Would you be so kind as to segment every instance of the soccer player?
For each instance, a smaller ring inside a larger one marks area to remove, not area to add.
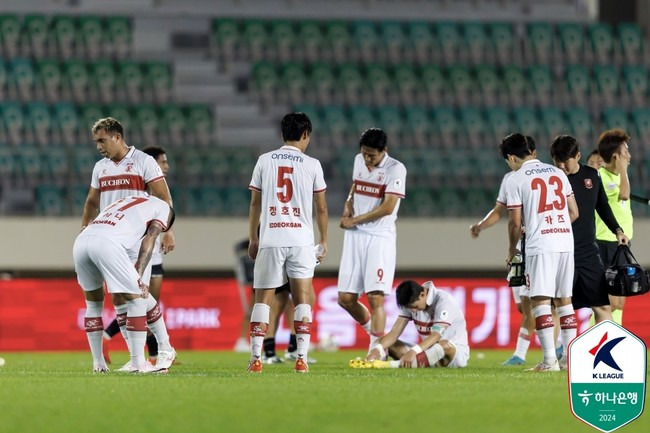
[[[506,263],[510,264],[517,253],[516,246],[521,235],[522,221],[526,222],[525,262],[527,286],[525,292],[531,299],[536,330],[544,355],[544,360],[529,371],[560,371],[560,366],[556,355],[553,334],[554,325],[551,313],[551,299],[555,302],[560,322],[561,334],[565,352],[570,341],[576,336],[577,324],[571,301],[571,295],[574,271],[572,221],[578,218],[578,210],[569,181],[564,173],[554,166],[539,162],[531,153],[525,137],[520,134],[511,134],[504,138],[500,145],[500,152],[510,168],[516,172],[506,181],[506,194],[509,213],[508,231],[509,237],[509,246]]]
[[[162,283],[164,275],[163,262],[163,254],[161,244],[161,240],[160,236],[156,241],[151,261],[151,278],[149,288],[149,293],[153,296],[156,301],[160,302],[160,298]],[[164,149],[158,146],[149,146],[143,149],[143,152],[152,157],[159,166],[165,178],[169,170],[169,165],[167,155]],[[150,332],[148,332],[146,344],[149,352],[149,361],[155,364],[158,356],[158,345],[155,336]]]
[[[633,219],[630,201],[631,190],[627,170],[631,160],[631,156],[628,149],[629,135],[620,129],[612,129],[602,133],[599,138],[598,150],[605,164],[599,171],[608,201],[613,213],[629,240],[633,239]],[[596,237],[601,257],[605,266],[609,266],[618,247],[618,239],[611,231],[607,224],[598,216],[596,216]],[[625,298],[621,296],[609,296],[613,320],[622,325],[623,310],[625,302]]]
[[[604,166],[604,162],[598,151],[598,149],[594,149],[588,156],[586,161],[586,165],[593,168],[597,170]]]
[[[90,188],[84,206],[82,218],[82,230],[97,216],[99,211],[118,199],[134,195],[140,195],[144,196],[148,193],[166,202],[172,207],[170,192],[161,169],[153,158],[132,146],[127,146],[124,137],[124,130],[120,122],[113,118],[109,117],[98,120],[92,127],[93,140],[96,145],[98,151],[104,158],[96,163],[93,170]],[[127,305],[119,293],[114,293],[113,298],[117,319],[106,329],[108,339],[120,331],[128,345],[128,337],[126,331],[126,323]],[[162,244],[163,254],[172,251],[175,245],[173,231],[166,231],[163,237]],[[172,362],[167,359],[170,355],[175,357],[175,353],[164,351],[162,365]],[[122,368],[129,369],[128,363]],[[151,267],[146,271],[149,276]]]
[[[352,174],[352,186],[344,206],[340,227],[345,229],[344,242],[338,277],[338,302],[363,328],[370,336],[370,346],[374,345],[375,341],[385,334],[386,318],[384,310],[384,296],[392,290],[396,258],[396,230],[395,223],[401,199],[405,197],[406,178],[407,170],[403,164],[388,155],[387,136],[381,129],[372,128],[365,131],[360,138],[360,153],[355,156]],[[370,311],[357,299],[365,292],[370,306]]]
[[[309,117],[303,113],[289,113],[282,119],[281,128],[284,145],[278,149],[261,155],[255,166],[250,184],[251,198],[249,217],[249,256],[255,260],[254,275],[255,302],[251,315],[251,358],[248,368],[248,372],[261,373],[262,369],[261,354],[264,337],[269,324],[270,308],[276,289],[289,280],[292,297],[295,303],[294,318],[297,340],[297,359],[294,368],[295,372],[304,373],[308,372],[307,354],[309,349],[312,315],[310,300],[314,298],[312,280],[317,260],[322,261],[327,253],[327,227],[328,217],[325,193],[326,187],[320,162],[304,153],[310,142],[312,127]],[[312,216],[314,206],[316,213],[316,221],[320,235],[320,251],[318,256],[315,252]]]
[[[378,339],[371,348],[366,360],[372,368],[410,368],[439,367],[462,368],[467,365],[470,353],[465,318],[459,306],[450,294],[435,287],[431,280],[420,285],[414,281],[408,280],[399,284],[396,290],[397,303],[400,308],[400,313],[391,330],[385,335]],[[418,344],[410,345],[398,339],[412,319],[423,340]],[[384,361],[389,353],[397,361]],[[353,361],[349,364],[354,367]],[[367,368],[367,364],[361,366]]]
[[[107,285],[109,293],[116,293],[126,300],[127,310],[126,324],[131,360],[128,372],[166,372],[171,363],[154,367],[146,362],[144,354],[147,326],[164,342],[171,348],[161,312],[155,299],[149,295],[147,271],[157,237],[172,226],[174,219],[173,209],[165,202],[153,196],[131,196],[117,200],[108,206],[78,235],[73,248],[73,254],[78,282],[83,290],[86,300],[85,327],[93,359],[93,372],[108,372],[102,352],[103,329],[102,314],[104,298],[103,284]],[[133,250],[137,252],[135,261],[131,258]]]
[[[607,289],[604,277],[605,269],[596,244],[596,234],[595,215],[597,213],[617,239],[617,244],[627,244],[629,240],[619,225],[609,205],[599,173],[596,169],[580,164],[579,161],[581,156],[578,142],[574,137],[567,135],[556,136],[551,144],[550,153],[555,165],[567,175],[572,188],[579,212],[580,218],[573,223],[574,253],[575,268],[572,297],[572,302],[574,309],[589,308],[593,310],[596,323],[612,319]]]
[[[522,315],[522,319],[517,339],[515,351],[511,357],[502,364],[505,365],[524,365],[528,349],[530,345],[530,337],[534,331],[534,323],[531,304],[528,296],[520,294],[524,291],[525,286],[511,286],[513,297],[517,309]],[[514,171],[505,174],[502,180],[494,208],[479,222],[470,226],[470,233],[473,238],[478,238],[481,231],[491,227],[507,214],[507,201],[505,189],[506,180],[514,173]],[[529,136],[525,136],[532,155],[536,158],[536,142]],[[519,242],[516,249],[521,250]],[[525,235],[522,232],[522,239]]]

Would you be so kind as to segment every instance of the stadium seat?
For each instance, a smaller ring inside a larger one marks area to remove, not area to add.
[[[106,115],[114,118],[120,122],[123,126],[126,132],[125,133],[128,137],[128,130],[129,132],[132,124],[132,115],[131,111],[127,105],[122,103],[113,103],[111,104],[107,104],[105,110],[107,114]]]
[[[18,16],[14,14],[0,14],[0,41],[2,44],[3,51],[7,57],[13,57],[17,55],[20,41],[21,25]]]
[[[281,78],[279,81],[283,95],[287,98],[290,103],[299,103],[305,99],[307,84],[307,78],[303,66],[295,62],[288,62],[283,64],[281,74]]]
[[[341,95],[343,100],[349,105],[355,105],[361,103],[361,93],[365,87],[365,82],[359,70],[355,64],[348,63],[340,65],[337,80],[337,90]]]
[[[593,134],[593,126],[591,117],[584,107],[573,108],[567,109],[565,113],[569,124],[569,129],[573,135],[577,138],[579,142],[585,145],[588,145],[592,142],[591,137]]]
[[[99,60],[97,61],[93,61],[90,65],[90,69],[92,73],[91,77],[93,85],[93,89],[100,101],[108,103],[115,101],[116,75],[114,68],[113,63],[109,61]]]
[[[266,58],[268,37],[267,30],[264,24],[261,20],[251,19],[246,19],[243,24],[243,33],[242,35],[245,48],[249,59],[256,61]]]
[[[70,204],[70,210],[73,215],[82,215],[84,206],[88,193],[90,186],[90,179],[88,179],[84,182],[77,182],[67,187],[66,194],[69,200]]]
[[[527,36],[524,40],[528,46],[526,52],[530,53],[528,63],[544,65],[548,65],[551,61],[552,54],[555,49],[553,30],[550,24],[545,22],[536,22],[528,25],[527,30]]]
[[[39,215],[50,216],[62,216],[67,210],[67,202],[64,188],[59,186],[47,185],[38,185],[35,190],[37,212]]]
[[[102,50],[102,46],[105,36],[101,19],[96,16],[85,15],[78,18],[78,40],[81,44],[83,48],[83,52],[86,58],[93,59],[100,57]],[[77,47],[77,53],[80,53],[80,47]]]
[[[637,64],[643,59],[643,37],[641,29],[637,23],[622,23],[618,25],[618,37],[625,62],[632,64]]]
[[[110,16],[105,19],[105,34],[109,35],[106,39],[108,43],[104,50],[109,54],[117,58],[125,58],[130,52],[132,40],[132,32],[130,20],[126,17]]]
[[[470,148],[480,150],[485,143],[484,134],[486,127],[481,111],[477,108],[472,106],[460,107],[460,120],[465,132],[465,139]]]
[[[313,63],[309,75],[309,83],[308,87],[309,91],[313,93],[315,101],[322,105],[327,105],[331,103],[334,93],[334,89],[336,81],[332,70],[327,63]]]
[[[72,152],[72,164],[73,174],[78,182],[87,182],[86,185],[90,185],[91,176],[95,163],[102,158],[93,145],[88,143],[84,143],[74,146],[74,152]]]
[[[407,38],[401,23],[393,21],[383,21],[380,23],[381,33],[381,50],[385,50],[389,63],[396,64],[403,60],[405,56],[405,51],[411,50],[407,43]]]
[[[177,104],[169,103],[161,106],[161,132],[160,136],[164,145],[168,144],[175,146],[189,145],[191,143],[185,143],[184,136],[187,126],[187,119],[181,108]]]
[[[378,120],[378,124],[386,133],[391,142],[398,142],[404,128],[401,114],[399,108],[392,106],[380,106],[377,110],[378,114],[377,118]]]
[[[413,105],[419,99],[418,96],[421,91],[421,85],[414,69],[410,64],[401,64],[394,67],[392,81],[396,88],[401,104],[406,106]]]
[[[392,87],[392,81],[384,65],[380,64],[371,64],[366,67],[365,78],[372,96],[374,105],[379,106],[388,103]]]
[[[634,123],[636,131],[635,135],[639,138],[642,143],[650,143],[650,108],[637,108],[632,112],[632,116]]]
[[[474,65],[479,64],[485,61],[485,56],[488,51],[488,38],[484,26],[481,22],[465,21],[462,25],[465,46],[469,55],[470,60]]]
[[[4,102],[0,102],[0,112],[3,129],[3,140],[16,146],[23,144],[25,121],[22,107],[19,103],[11,101],[6,101]]]
[[[75,101],[80,103],[89,101],[87,100],[91,98],[90,91],[90,78],[87,66],[85,62],[78,60],[68,60],[63,63],[63,79],[66,91],[70,93],[70,97]]]
[[[179,171],[182,171],[182,177],[186,185],[199,185],[203,180],[205,171],[204,168],[204,159],[202,151],[196,148],[186,148],[183,152],[180,161]]]
[[[0,146],[0,179],[4,182],[8,182],[12,180],[15,174],[16,166],[13,153],[11,149],[7,146]]]
[[[26,127],[29,132],[29,141],[36,143],[40,146],[46,146],[51,144],[50,131],[52,127],[52,120],[48,104],[38,101],[33,101],[26,104]]]
[[[445,188],[434,191],[434,195],[436,204],[435,208],[436,212],[432,216],[442,216],[446,217],[457,216],[463,211],[464,207],[463,198],[460,190],[453,188]]]
[[[75,45],[77,38],[75,20],[70,16],[56,16],[52,19],[51,28],[52,37],[55,44],[58,58],[67,59],[71,57],[75,54]]]
[[[628,113],[624,110],[620,108],[616,107],[606,107],[602,112],[603,125],[603,129],[610,129],[617,128],[626,131],[628,130]]]
[[[619,84],[620,80],[618,71],[613,65],[599,65],[594,67],[594,77],[596,86],[596,90],[603,104],[611,105],[617,103],[619,96]]]
[[[561,110],[556,107],[553,106],[549,107],[544,107],[540,108],[540,117],[544,132],[548,142],[556,136],[562,134],[571,134],[566,121]]]
[[[11,80],[16,90],[18,97],[22,100],[30,100],[34,98],[35,82],[35,74],[31,60],[22,58],[15,58],[10,60]]]
[[[433,48],[435,42],[431,28],[428,22],[412,21],[406,24],[408,39],[412,45],[414,56],[419,64],[427,64],[431,62],[432,46]]]
[[[528,107],[518,107],[513,109],[513,116],[515,125],[515,129],[525,135],[536,137],[539,131],[539,123],[535,112],[532,108]]]
[[[535,97],[540,105],[548,105],[553,101],[554,95],[554,81],[552,77],[550,69],[546,66],[540,65],[535,66],[530,66],[528,70],[530,85]]]
[[[214,55],[225,62],[232,62],[235,58],[236,53],[240,43],[239,25],[233,18],[222,18],[214,19],[213,26],[213,38],[212,40],[214,44],[212,50]]]
[[[503,69],[503,83],[508,95],[510,106],[518,106],[524,104],[526,95],[529,88],[529,84],[525,75],[521,67],[514,65],[506,65]]]
[[[136,104],[141,102],[143,98],[143,82],[144,84],[143,73],[140,64],[134,61],[128,61],[124,60],[117,63],[117,79],[120,85],[115,88],[117,89],[121,95],[121,100]]]
[[[420,72],[422,84],[427,93],[429,104],[434,105],[444,103],[447,92],[447,82],[440,68],[435,65],[427,65],[422,67]]]
[[[325,127],[325,129],[328,133],[332,142],[341,143],[345,142],[345,134],[347,134],[350,128],[348,122],[348,116],[343,111],[341,107],[337,105],[327,106],[322,108],[323,117],[322,117]]]
[[[341,21],[328,21],[325,25],[325,37],[327,46],[333,60],[340,64],[348,59],[349,48],[351,45],[351,36],[347,24]]]
[[[487,65],[483,65],[476,68],[476,77],[479,89],[481,93],[482,101],[485,106],[493,106],[498,103],[501,90],[501,83],[498,75],[493,67]]]
[[[0,57],[0,100],[3,100],[7,98],[8,84],[9,79],[7,70],[4,61]]]
[[[158,136],[158,132],[161,127],[156,109],[153,105],[147,104],[143,104],[134,107],[134,125],[139,133],[139,139],[136,140],[141,147],[152,145],[156,145],[160,143]],[[134,130],[130,132],[133,134]]]
[[[515,38],[512,26],[510,23],[500,22],[493,22],[488,24],[487,25],[491,45],[494,50],[499,64],[504,65],[504,66],[512,62],[512,58],[516,51],[515,48]]]
[[[169,64],[162,62],[153,62],[147,62],[144,66],[144,89],[151,93],[150,100],[152,99],[157,103],[167,102],[170,98],[173,85],[172,73]]]
[[[584,61],[585,46],[583,26],[581,24],[573,23],[560,23],[557,27],[559,38],[566,63],[578,63]]]
[[[279,84],[279,80],[275,66],[273,64],[266,62],[258,62],[253,66],[252,77],[253,81],[252,88],[256,93],[261,102],[266,105],[275,100],[275,95]]]
[[[380,126],[371,109],[367,106],[354,106],[349,109],[351,126],[351,138],[358,137],[360,136],[362,132],[369,128],[376,127],[380,127]]]
[[[37,80],[38,85],[43,93],[43,96],[49,101],[54,101],[59,100],[62,92],[62,85],[63,79],[59,65],[57,62],[50,60],[40,60],[36,62]]]
[[[246,186],[237,185],[237,186],[226,187],[224,190],[224,205],[230,215],[239,216],[244,216],[248,213],[250,202],[250,193]]]
[[[36,58],[42,58],[48,55],[49,29],[48,30],[49,24],[47,18],[43,15],[26,15],[23,20],[23,25],[24,29],[23,34],[23,39],[22,43],[23,47],[29,47],[29,53]]]
[[[367,21],[358,21],[353,24],[352,37],[353,45],[360,60],[366,63],[374,62],[376,59],[376,54],[379,38],[377,31],[373,22]]]
[[[84,104],[79,107],[80,120],[80,132],[88,131],[88,137],[90,137],[91,126],[92,127],[94,123],[100,119],[108,116],[108,111],[98,104]]]
[[[270,37],[273,44],[274,56],[275,60],[281,62],[285,62],[290,60],[297,47],[296,38],[292,22],[285,20],[276,20],[271,22]]]
[[[453,109],[449,107],[437,107],[433,109],[433,114],[435,129],[439,137],[441,144],[447,148],[452,148],[457,144],[458,138],[458,123]]]
[[[637,106],[642,106],[646,104],[646,98],[648,94],[648,72],[644,66],[630,65],[626,65],[623,69],[623,74],[626,90],[632,102]]]
[[[587,105],[588,99],[591,94],[591,82],[588,70],[582,65],[571,65],[566,68],[565,74],[565,78],[567,85],[567,90],[572,104],[581,106],[583,105]]]
[[[463,65],[453,65],[448,70],[448,81],[454,93],[455,99],[458,105],[467,105],[472,102],[471,97],[474,93],[476,89],[476,85],[467,67]]]
[[[458,54],[462,49],[462,38],[459,32],[456,22],[448,22],[440,21],[435,24],[435,32],[444,61],[448,64],[455,63],[458,59]]]
[[[198,197],[202,207],[201,212],[202,215],[213,216],[223,215],[224,210],[228,211],[228,209],[224,209],[224,201],[220,189],[217,187],[208,185],[198,187]]]
[[[486,110],[487,127],[490,128],[491,135],[491,139],[496,143],[500,142],[506,135],[512,132],[512,123],[508,113],[504,107],[491,107]]]
[[[48,183],[63,186],[67,184],[69,172],[70,172],[70,164],[67,150],[61,147],[53,147],[48,149],[48,151],[43,153],[43,173],[48,177]]]
[[[406,107],[406,122],[408,126],[405,131],[405,132],[410,135],[409,139],[413,140],[413,145],[419,147],[424,147],[429,144],[430,120],[426,110],[421,107]],[[403,143],[407,145],[411,143]]]
[[[611,25],[607,23],[591,23],[588,29],[594,61],[599,64],[610,64],[613,58],[614,39]]]
[[[213,126],[213,115],[209,106],[202,104],[192,104],[187,107],[187,110],[186,114],[188,139],[195,142],[200,145],[206,145],[212,140]]]
[[[299,20],[298,27],[297,45],[300,46],[305,59],[312,62],[318,61],[323,53],[324,41],[323,33],[320,22],[311,20]]]
[[[17,168],[17,173],[21,175],[25,183],[29,185],[36,185],[42,182],[43,174],[44,171],[39,149],[30,145],[23,145],[19,150],[18,148],[15,155]]]

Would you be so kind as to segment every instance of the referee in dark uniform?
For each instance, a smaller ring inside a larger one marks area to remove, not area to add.
[[[611,320],[611,314],[606,283],[604,277],[605,268],[601,259],[596,241],[595,230],[595,210],[611,231],[616,235],[619,244],[628,244],[629,240],[617,222],[608,202],[598,171],[588,166],[579,163],[581,155],[578,142],[574,137],[567,135],[559,135],[552,141],[550,150],[551,156],[556,166],[565,172],[571,184],[579,210],[579,218],[572,223],[574,242],[574,251],[575,269],[572,301],[574,309],[589,308],[593,310],[596,323],[607,319]]]

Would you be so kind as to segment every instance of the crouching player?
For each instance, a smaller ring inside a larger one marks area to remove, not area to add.
[[[357,363],[351,362],[349,366],[361,368],[407,368],[440,367],[461,368],[466,366],[470,354],[465,318],[459,306],[449,293],[435,288],[434,284],[430,281],[420,285],[414,281],[408,280],[401,283],[396,290],[397,303],[400,308],[400,313],[391,330],[385,335],[377,340],[365,360]],[[412,319],[423,340],[418,344],[412,345],[398,339]],[[385,361],[388,355],[396,359],[395,361]]]

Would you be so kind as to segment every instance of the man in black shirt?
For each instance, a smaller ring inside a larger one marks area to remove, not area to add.
[[[616,236],[619,244],[628,244],[629,240],[617,222],[608,202],[598,171],[591,167],[579,163],[581,155],[578,142],[574,137],[567,135],[559,135],[552,141],[550,152],[555,165],[566,173],[571,184],[579,211],[579,218],[573,222],[575,272],[572,302],[575,309],[584,308],[589,308],[593,310],[596,323],[607,319],[611,320],[611,310],[609,302],[607,289],[604,278],[604,266],[600,256],[595,234],[595,211]]]

